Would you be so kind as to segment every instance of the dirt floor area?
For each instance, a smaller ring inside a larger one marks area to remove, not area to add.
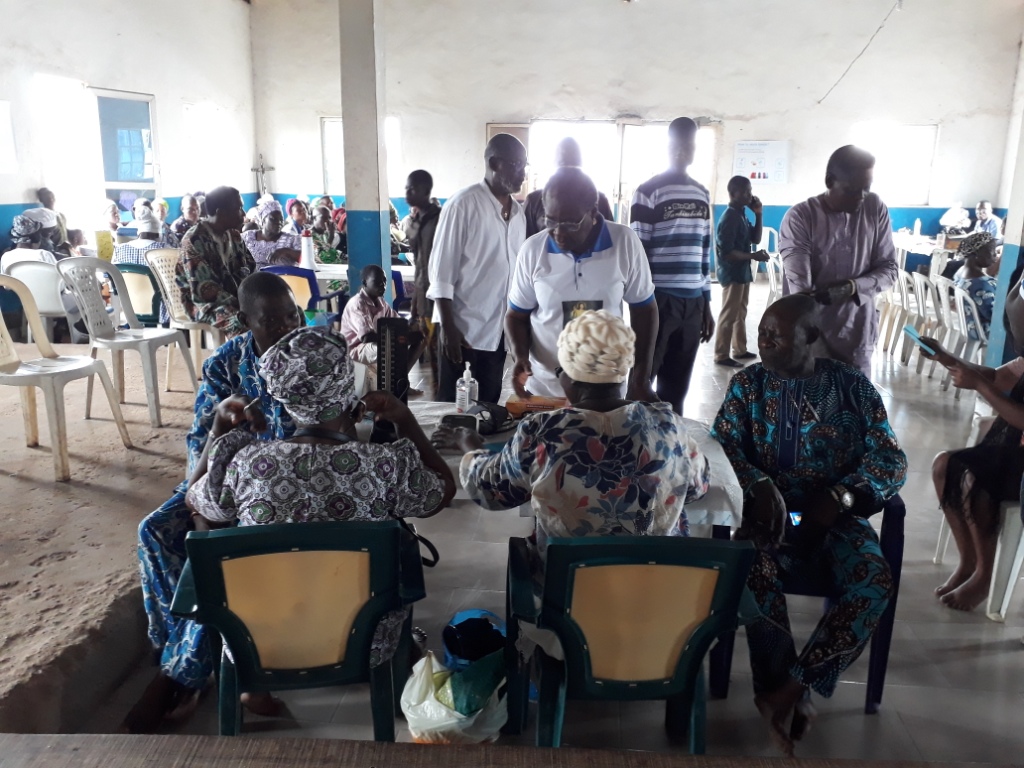
[[[86,379],[70,383],[65,390],[71,482],[55,483],[47,418],[42,396],[38,396],[40,447],[26,448],[19,394],[15,387],[0,387],[0,418],[5,425],[0,437],[0,731],[62,732],[74,728],[89,708],[119,682],[146,649],[135,553],[136,528],[141,519],[169,497],[184,473],[184,435],[191,422],[193,396],[181,359],[174,360],[174,392],[159,391],[164,427],[151,428],[138,354],[126,353],[126,403],[121,406],[135,448],[125,450],[97,381],[92,420],[84,420]],[[58,345],[59,354],[88,354],[87,346]],[[38,356],[34,346],[18,345],[23,360]],[[157,355],[163,383],[163,353]],[[99,355],[110,367],[109,352]]]

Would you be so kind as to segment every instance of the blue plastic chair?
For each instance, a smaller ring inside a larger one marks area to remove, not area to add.
[[[392,303],[393,308],[399,312],[411,312],[412,297],[408,295],[405,289],[404,280],[401,272],[397,270],[392,270],[391,277],[394,288],[395,297]]]
[[[901,497],[897,495],[887,501],[882,510],[882,521],[879,537],[882,553],[891,570],[893,585],[893,593],[888,606],[881,618],[872,638],[869,651],[869,666],[865,700],[865,714],[875,714],[880,707],[887,668],[903,562],[906,507]],[[722,636],[709,655],[709,690],[713,698],[727,698],[735,637],[735,633],[731,632]],[[785,594],[826,598],[826,602],[837,595],[823,589],[819,583],[804,579],[787,578],[783,580]]]
[[[320,303],[329,302],[337,299],[337,308],[336,313],[330,313],[327,324],[332,324],[338,320],[349,298],[348,294],[343,290],[335,291],[321,296],[319,285],[314,271],[294,266],[270,265],[261,270],[278,275],[288,283],[300,305],[307,311],[315,311],[320,309]]]

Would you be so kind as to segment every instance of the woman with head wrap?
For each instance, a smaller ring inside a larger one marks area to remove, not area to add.
[[[286,233],[282,230],[284,219],[281,205],[276,200],[270,199],[262,201],[256,208],[256,219],[259,229],[242,232],[242,239],[259,268],[273,264],[295,265],[299,260],[301,243],[298,236]]]
[[[261,410],[249,408],[243,398],[232,398],[220,404],[207,447],[190,482],[186,498],[198,530],[228,524],[250,525],[358,520],[369,521],[432,516],[446,506],[456,492],[452,473],[420,428],[408,408],[390,393],[373,391],[361,402],[354,391],[354,370],[343,338],[330,328],[305,326],[286,335],[260,357],[260,374],[270,395],[282,404],[297,426],[292,439],[260,442],[253,431],[262,428]],[[370,665],[377,666],[391,660],[407,611],[395,611],[381,621],[374,636]],[[365,408],[395,425],[400,439],[388,445],[358,441],[355,427]],[[267,715],[278,708],[269,695],[242,697],[248,708]]]
[[[287,217],[284,223],[283,232],[297,236],[301,236],[303,232],[310,227],[309,216],[309,209],[307,205],[303,200],[292,198],[287,201],[286,206]]]
[[[964,264],[956,273],[953,279],[955,285],[968,293],[977,308],[982,331],[987,339],[991,324],[998,280],[984,271],[996,264],[998,242],[987,232],[981,231],[969,235],[961,243],[957,254],[964,258]],[[967,329],[970,339],[977,341],[980,337],[972,316],[967,316]]]
[[[558,340],[558,376],[568,400],[568,408],[525,416],[510,442],[498,455],[487,452],[476,432],[442,427],[434,434],[437,443],[455,442],[466,453],[460,468],[461,482],[471,498],[486,509],[511,509],[529,502],[536,516],[536,539],[542,562],[549,537],[628,535],[688,535],[688,527],[682,505],[705,494],[708,484],[708,465],[682,421],[666,403],[632,402],[621,398],[622,387],[634,362],[635,334],[621,319],[604,310],[583,312],[565,326]]]
[[[116,202],[107,199],[103,208],[103,229],[106,229],[115,234],[121,225],[120,210]]]
[[[51,245],[48,239],[44,240],[45,227],[38,217],[29,216],[27,211],[14,217],[10,236],[15,248],[5,253],[0,259],[0,273],[6,274],[10,265],[22,261],[40,261],[55,264],[57,260],[54,254],[50,251]]]

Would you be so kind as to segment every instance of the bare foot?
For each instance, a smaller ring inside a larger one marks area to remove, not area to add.
[[[774,692],[755,695],[755,704],[762,716],[769,723],[769,734],[774,745],[786,756],[792,757],[794,752],[794,743],[791,737],[791,726],[790,721],[797,704],[804,696],[804,687],[791,677],[785,684]]]
[[[973,564],[967,564],[962,559],[959,565],[945,582],[934,590],[935,595],[940,598],[956,589],[969,580],[973,574],[975,569]]]
[[[284,706],[281,700],[273,697],[269,692],[260,692],[258,693],[245,693],[241,694],[241,702],[251,713],[269,717],[274,717],[279,716]]]
[[[121,725],[122,732],[138,734],[155,733],[168,714],[187,706],[189,701],[197,701],[200,691],[183,686],[159,672],[146,688],[141,697],[125,718]]]
[[[943,604],[953,609],[963,611],[971,611],[986,600],[988,596],[991,576],[976,571],[966,582],[948,594],[943,595],[940,599]]]
[[[807,690],[801,700],[795,705],[792,723],[790,730],[790,736],[793,741],[800,741],[811,730],[813,723],[817,717],[817,712],[811,700],[810,690]]]

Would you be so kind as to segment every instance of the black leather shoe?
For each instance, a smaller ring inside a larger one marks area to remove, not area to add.
[[[727,358],[723,360],[716,360],[714,364],[733,368],[740,368],[744,367],[743,364],[731,358]]]
[[[757,358],[759,356],[755,353],[751,352],[746,352],[739,354],[735,355],[735,360],[749,360]]]

